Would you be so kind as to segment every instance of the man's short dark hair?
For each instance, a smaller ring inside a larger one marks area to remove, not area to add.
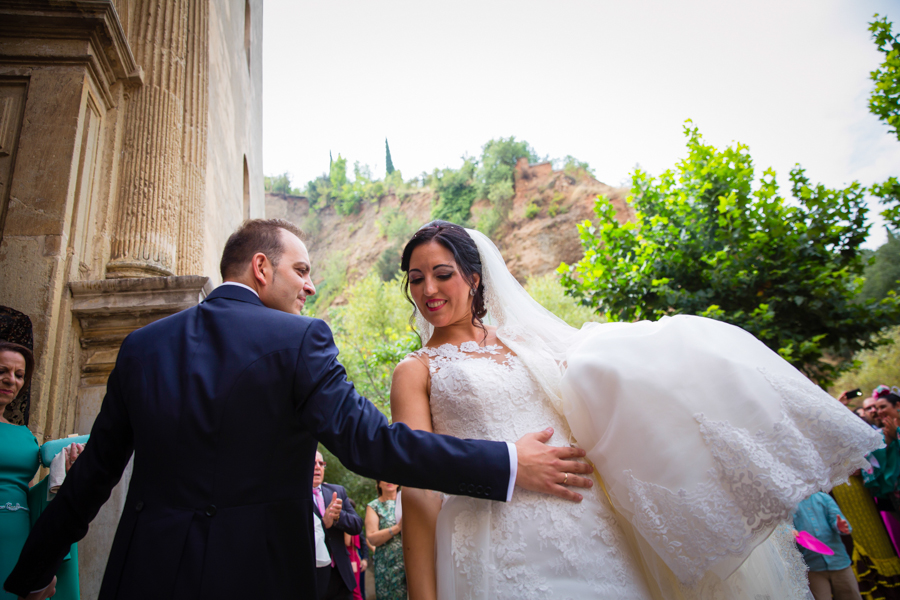
[[[277,267],[284,250],[280,236],[280,230],[284,230],[302,239],[302,232],[297,226],[287,220],[279,219],[252,219],[245,222],[227,239],[220,264],[220,272],[223,278],[236,277],[240,275],[247,264],[256,253],[264,253],[273,265]]]

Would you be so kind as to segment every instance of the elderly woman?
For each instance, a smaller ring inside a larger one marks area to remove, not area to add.
[[[397,517],[397,502],[398,486],[390,482],[376,481],[378,497],[367,505],[365,522],[367,539],[370,544],[376,548],[373,558],[376,595],[377,600],[407,600],[407,588],[401,537],[401,521]]]
[[[37,471],[40,463],[38,442],[27,427],[13,424],[2,416],[6,408],[30,382],[34,368],[33,354],[23,346],[0,340],[0,550],[0,585],[5,581],[16,563],[31,527],[31,518],[28,500],[29,483]],[[77,570],[74,577],[63,577],[63,571],[74,566],[65,564],[60,570],[60,578],[68,582],[58,584],[56,599],[78,598]],[[66,453],[66,470],[70,467],[81,450],[81,445],[75,444],[71,451]],[[14,596],[0,589],[0,600],[17,600]]]

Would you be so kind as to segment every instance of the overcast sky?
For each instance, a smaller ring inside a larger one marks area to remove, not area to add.
[[[749,145],[759,175],[766,166],[775,168],[783,185],[793,164],[802,163],[812,181],[840,187],[856,179],[866,185],[900,174],[900,143],[867,109],[869,74],[883,58],[871,41],[867,23],[877,11],[900,27],[900,0],[756,0],[748,2],[646,0],[472,1],[357,1],[265,0],[263,53],[264,173],[289,172],[296,187],[328,170],[328,152],[369,165],[377,177],[384,176],[384,138],[389,139],[394,166],[407,178],[435,168],[460,167],[462,155],[480,156],[482,146],[492,138],[513,136],[528,141],[539,154],[557,158],[570,154],[590,164],[599,180],[612,185],[626,184],[635,164],[657,175],[685,155],[683,122],[691,118],[709,142],[721,147],[738,140]],[[871,246],[886,239],[880,226],[873,228]]]

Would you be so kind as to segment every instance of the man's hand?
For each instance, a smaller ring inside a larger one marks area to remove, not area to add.
[[[55,575],[47,587],[42,590],[34,592],[23,598],[19,596],[20,600],[44,600],[55,594],[55,587],[58,580]]]
[[[333,492],[332,500],[326,509],[323,518],[323,524],[325,528],[329,528],[339,519],[342,508],[342,500],[337,497],[337,493]]]
[[[360,570],[361,572],[366,570],[368,565],[368,563],[367,559],[361,559],[360,564]]]
[[[839,532],[844,535],[848,535],[850,532],[849,523],[843,519],[840,515],[838,515],[836,524]]]
[[[526,435],[516,442],[518,465],[516,485],[525,489],[553,495],[575,502],[580,502],[583,496],[565,487],[591,488],[593,481],[577,474],[590,474],[593,470],[591,466],[571,459],[584,457],[587,453],[582,449],[571,447],[552,447],[545,444],[553,435],[552,427],[541,432]]]

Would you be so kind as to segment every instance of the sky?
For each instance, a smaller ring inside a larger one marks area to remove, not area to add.
[[[328,170],[329,152],[370,166],[375,177],[385,175],[385,137],[389,140],[393,164],[407,179],[435,168],[459,168],[464,156],[480,157],[482,146],[491,139],[511,136],[529,142],[539,155],[558,159],[570,154],[591,165],[598,180],[611,185],[627,185],[635,165],[657,175],[685,157],[684,122],[690,118],[708,142],[720,147],[740,142],[748,145],[759,176],[766,167],[775,168],[784,196],[789,194],[788,173],[799,162],[810,179],[835,188],[857,180],[866,185],[900,174],[900,140],[868,112],[869,74],[883,60],[867,30],[874,13],[885,15],[900,29],[900,0],[755,0],[751,3],[698,0],[561,0],[553,2],[489,0],[437,2],[395,0],[365,1],[265,0],[263,46],[263,164],[266,175],[289,172],[296,188]],[[868,247],[876,247],[886,239],[880,219],[875,214]]]

